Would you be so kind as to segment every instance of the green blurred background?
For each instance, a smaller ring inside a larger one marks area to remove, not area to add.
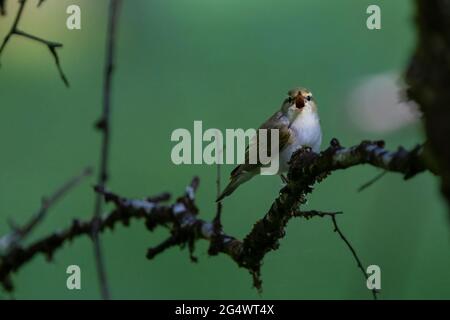
[[[117,71],[114,81],[110,188],[124,195],[142,197],[165,191],[181,194],[193,175],[201,176],[198,204],[203,218],[210,219],[214,216],[215,167],[206,165],[176,166],[170,162],[171,132],[178,127],[192,129],[194,120],[203,120],[204,128],[247,128],[257,126],[278,108],[288,89],[300,85],[310,88],[318,101],[324,135],[323,148],[335,136],[345,145],[352,145],[363,139],[386,139],[388,148],[410,147],[424,140],[420,122],[401,126],[394,130],[374,132],[357,125],[348,104],[353,91],[368,76],[387,73],[402,74],[414,45],[413,3],[406,0],[387,1],[341,0],[337,1],[291,0],[125,0],[120,20]],[[49,0],[38,10],[32,0],[26,8],[20,27],[24,30],[65,44],[59,53],[72,88],[66,89],[57,74],[52,58],[44,46],[18,37],[13,38],[5,50],[0,71],[0,235],[9,232],[8,217],[22,223],[38,208],[41,199],[86,165],[98,165],[100,136],[92,127],[100,115],[103,63],[108,0]],[[190,263],[187,250],[171,249],[152,261],[145,259],[146,249],[168,236],[164,229],[150,234],[139,221],[104,233],[102,239],[108,275],[113,298],[135,299],[181,298],[370,299],[371,295],[348,249],[333,231],[331,221],[319,218],[310,220],[291,220],[279,250],[267,254],[262,270],[264,292],[260,295],[253,289],[250,275],[225,256],[208,257],[206,242],[197,243],[198,264]],[[362,193],[355,192],[358,187],[379,172],[372,167],[358,167],[332,174],[309,198],[308,208],[345,211],[338,222],[359,253],[363,263],[380,265],[382,274],[382,299],[450,298],[450,262],[449,223],[436,178],[427,172],[405,183],[400,175],[390,174]],[[91,241],[83,236],[56,253],[54,263],[48,263],[39,255],[12,277],[16,288],[14,297],[21,299],[88,299],[100,297]],[[227,232],[238,237],[246,236],[255,221],[265,213],[281,186],[279,177],[256,177],[224,202],[223,224]],[[91,178],[54,207],[45,221],[33,234],[30,241],[68,225],[73,218],[90,218],[93,210],[95,178]],[[65,26],[66,6],[79,4],[82,11],[82,30],[69,31]],[[66,266],[78,264],[82,271],[82,290],[69,291],[66,287]],[[368,4],[379,4],[382,11],[382,30],[369,31],[366,26]],[[8,17],[0,17],[0,38],[8,32],[17,8],[17,1],[8,1]],[[233,166],[222,166],[223,175],[227,176]]]

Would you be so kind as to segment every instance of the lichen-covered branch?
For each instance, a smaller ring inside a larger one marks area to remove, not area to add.
[[[195,194],[200,181],[196,177],[187,188],[185,193],[172,204],[166,204],[170,197],[167,193],[147,199],[129,199],[110,192],[101,187],[96,187],[96,192],[102,194],[105,200],[114,204],[115,209],[99,220],[99,233],[120,223],[127,225],[132,218],[144,220],[148,230],[152,231],[159,226],[167,227],[170,231],[170,236],[162,243],[149,249],[146,256],[151,259],[171,247],[176,246],[188,247],[191,259],[196,260],[193,254],[195,242],[200,239],[209,240],[214,247],[213,254],[222,253],[228,255],[240,266],[250,271],[253,276],[255,287],[261,288],[260,270],[263,259],[268,252],[277,248],[280,240],[284,235],[285,226],[292,217],[320,215],[317,211],[299,213],[299,207],[305,200],[306,195],[312,191],[311,185],[324,179],[333,171],[363,164],[368,164],[393,172],[398,172],[409,178],[425,170],[423,159],[423,152],[420,146],[408,151],[402,148],[392,152],[385,150],[383,142],[373,142],[365,141],[351,148],[344,148],[334,139],[329,147],[319,155],[306,149],[293,155],[288,176],[290,181],[282,190],[262,219],[256,222],[249,234],[241,241],[217,228],[214,223],[198,217],[199,211],[195,203]],[[5,256],[0,256],[0,281],[6,289],[11,290],[10,274],[17,270],[37,254],[41,253],[50,258],[65,242],[82,235],[90,235],[95,219],[83,222],[75,220],[69,228],[50,235],[24,248],[18,247]]]
[[[301,150],[294,154],[291,160],[291,165],[288,176],[290,182],[281,190],[279,195],[272,204],[269,210],[262,219],[255,223],[254,227],[244,240],[242,248],[240,263],[253,273],[256,287],[260,286],[260,268],[264,256],[270,251],[278,248],[279,241],[284,235],[284,230],[293,213],[306,199],[306,195],[312,191],[311,186],[322,180],[333,171],[348,168],[356,165],[367,164],[384,169],[391,172],[397,172],[403,174],[405,178],[409,178],[425,170],[422,157],[422,147],[418,146],[410,151],[400,148],[396,151],[392,152],[384,149],[384,143],[380,141],[375,142],[365,141],[356,146],[349,148],[341,147],[337,140],[333,139],[329,148],[319,154],[313,153],[306,149]]]

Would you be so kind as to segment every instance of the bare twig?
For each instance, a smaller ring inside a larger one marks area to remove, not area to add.
[[[6,5],[5,7],[6,1],[4,0],[0,0],[0,15],[6,15]]]
[[[221,215],[223,207],[223,205],[221,201],[217,202],[216,203],[216,214],[214,219],[214,223],[217,234],[218,233],[220,232],[222,228],[221,219]],[[221,192],[221,164],[217,162],[216,169],[216,195],[217,199],[220,196]]]
[[[335,215],[331,215],[331,217],[334,227],[334,231],[338,233],[340,237],[345,243],[351,252],[353,256],[357,263],[358,268],[360,269],[363,274],[364,278],[367,282],[368,276],[362,264],[362,263],[355,250],[349,241],[344,235],[338,226]],[[377,290],[375,289],[371,289],[374,300],[377,300]]]
[[[216,203],[216,211],[215,216],[213,220],[214,234],[215,235],[212,239],[208,252],[211,255],[217,255],[220,251],[220,242],[216,241],[218,238],[220,241],[220,234],[222,231],[221,215],[223,207],[221,200]],[[217,163],[216,168],[216,197],[219,197],[221,193],[221,167],[220,163]]]
[[[60,43],[55,42],[46,40],[42,38],[32,35],[17,28],[21,19],[27,0],[19,0],[19,7],[18,11],[11,28],[7,35],[6,35],[0,48],[0,56],[1,56],[7,44],[13,35],[21,36],[42,44],[46,46],[49,50],[54,59],[56,65],[60,76],[65,85],[69,88],[69,83],[67,78],[64,73],[61,66],[59,57],[56,50],[64,46]],[[0,9],[3,9],[3,6],[0,6]],[[5,5],[2,2],[0,5]],[[4,12],[4,10],[1,11]]]
[[[98,181],[98,187],[104,188],[109,178],[108,173],[110,141],[110,125],[111,109],[112,81],[115,64],[115,46],[119,12],[121,3],[121,0],[110,0],[107,34],[105,67],[104,74],[103,99],[103,106],[101,119],[97,123],[97,127],[102,133],[102,141],[100,157],[100,165]],[[100,241],[98,235],[99,227],[99,223],[94,223],[92,231],[92,237],[94,245],[94,250],[98,275],[103,299],[109,299],[110,295],[108,285]],[[94,213],[94,218],[98,221],[102,212],[102,199],[101,195],[97,194],[95,202]]]
[[[221,167],[220,163],[217,163],[216,172],[216,196],[219,197],[221,193]],[[216,203],[216,219],[220,226],[221,220],[221,215],[222,209],[223,207],[221,202],[220,201]]]
[[[33,215],[27,223],[22,226],[18,226],[13,222],[9,222],[13,229],[12,232],[0,238],[0,249],[5,252],[7,252],[18,245],[23,240],[27,237],[46,216],[50,208],[54,205],[65,195],[82,181],[86,177],[92,174],[91,168],[87,167],[79,174],[71,178],[60,187],[49,197],[44,197],[42,200],[41,206],[37,212]]]
[[[382,172],[378,174],[373,178],[365,183],[359,187],[357,191],[360,192],[364,191],[366,189],[375,183],[383,177],[389,171],[382,171]]]
[[[6,35],[2,44],[0,47],[0,55],[1,55],[5,47],[6,46],[10,39],[16,32],[18,24],[22,16],[23,11],[26,3],[26,0],[20,0],[19,3],[20,3],[18,11],[11,28],[7,35]]]
[[[342,240],[344,241],[347,247],[348,247],[357,263],[358,268],[362,271],[364,277],[367,281],[368,276],[364,269],[360,259],[357,254],[355,250],[349,241],[344,235],[340,228],[339,228],[337,223],[336,216],[342,214],[342,212],[323,212],[314,210],[308,211],[303,211],[297,210],[294,212],[294,216],[309,219],[316,216],[321,217],[330,217],[332,221],[334,229],[334,232],[337,232]],[[374,289],[372,289],[372,292],[374,300],[377,300],[377,291]]]
[[[327,217],[325,216],[331,217],[333,216],[342,214],[342,212],[326,212],[314,210],[303,211],[297,210],[295,212],[294,210],[293,216],[298,217],[302,217],[308,220],[309,219],[315,217]]]
[[[198,210],[195,204],[195,195],[199,182],[197,178],[188,186],[184,195],[178,198],[173,205],[164,205],[151,199],[168,200],[167,194],[142,200],[124,198],[99,187],[95,190],[102,195],[106,201],[112,202],[115,206],[114,210],[99,220],[93,219],[86,222],[75,221],[69,229],[48,236],[25,248],[17,248],[7,255],[0,258],[0,282],[7,288],[11,288],[10,273],[18,269],[38,253],[44,253],[49,257],[67,241],[84,234],[90,234],[94,225],[98,222],[99,232],[120,222],[128,226],[130,218],[144,218],[149,232],[160,226],[169,228],[171,236],[162,243],[150,249],[148,257],[153,258],[158,254],[175,245],[189,247],[191,259],[195,241],[205,239],[215,243],[215,251],[228,255],[241,267],[245,268],[252,274],[255,288],[261,289],[260,268],[265,255],[279,246],[279,241],[284,235],[284,229],[288,221],[296,215],[299,205],[303,203],[307,194],[311,192],[313,184],[322,180],[333,171],[358,165],[367,164],[393,172],[398,172],[409,178],[425,170],[421,146],[408,151],[401,148],[395,152],[386,151],[380,142],[364,141],[358,145],[350,148],[342,148],[335,139],[331,146],[320,154],[302,151],[293,155],[289,172],[289,183],[281,190],[279,195],[263,218],[256,222],[249,234],[241,241],[221,231],[217,233],[213,223],[198,218]],[[317,215],[317,211],[309,211],[310,216]],[[304,217],[309,213],[303,213]]]

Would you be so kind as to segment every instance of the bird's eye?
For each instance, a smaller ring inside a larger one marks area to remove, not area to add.
[[[309,95],[305,98],[309,101],[313,100],[312,99],[312,96]]]
[[[295,100],[291,97],[289,97],[285,100],[289,103],[291,103]]]

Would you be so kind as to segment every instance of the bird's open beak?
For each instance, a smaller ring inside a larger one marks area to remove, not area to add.
[[[299,93],[295,99],[295,104],[298,109],[300,109],[304,107],[305,105],[305,101],[302,95],[300,94]]]

